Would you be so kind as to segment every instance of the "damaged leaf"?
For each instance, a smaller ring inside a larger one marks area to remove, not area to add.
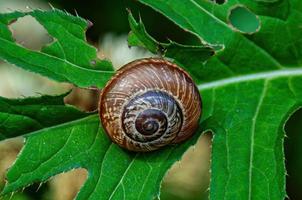
[[[87,87],[92,86],[103,87],[114,73],[112,65],[109,61],[97,59],[97,52],[95,48],[86,43],[85,32],[89,24],[89,22],[79,17],[76,17],[56,9],[49,11],[35,10],[27,13],[19,12],[0,14],[0,58],[26,70],[37,73],[60,82],[66,82],[74,84],[80,87]],[[33,17],[47,30],[48,34],[52,37],[54,42],[46,46],[40,51],[35,51],[24,47],[16,43],[9,28],[9,25],[19,18],[28,15]]]

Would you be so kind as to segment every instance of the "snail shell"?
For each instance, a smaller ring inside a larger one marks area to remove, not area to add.
[[[99,114],[104,129],[111,139],[120,146],[132,151],[144,152],[155,150],[168,144],[178,143],[187,139],[193,134],[198,126],[199,119],[201,114],[201,100],[198,89],[189,75],[183,70],[174,64],[162,59],[149,58],[151,59],[143,59],[132,62],[122,67],[108,83],[101,93],[99,104]]]

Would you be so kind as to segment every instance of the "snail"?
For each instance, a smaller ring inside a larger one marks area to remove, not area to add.
[[[103,128],[112,141],[122,147],[131,151],[142,152],[152,151],[160,148],[166,145],[179,143],[189,138],[196,131],[201,113],[202,108],[201,99],[199,92],[191,77],[182,69],[176,65],[166,60],[158,58],[148,58],[134,61],[124,66],[114,75],[101,92],[99,102],[99,115]]]

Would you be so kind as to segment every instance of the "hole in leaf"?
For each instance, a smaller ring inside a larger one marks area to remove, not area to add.
[[[79,169],[75,169],[66,173],[64,173],[57,175],[49,182],[52,199],[60,200],[73,199],[75,198],[81,187],[82,187],[86,180],[88,174],[86,170],[81,168]]]
[[[207,199],[208,195],[208,192],[210,177],[211,138],[211,134],[204,134],[199,140],[194,147],[189,148],[180,161],[175,163],[165,176],[162,185],[160,195],[160,199],[196,199],[196,197],[201,197],[197,199]]]
[[[228,20],[232,27],[237,30],[241,32],[251,34],[257,32],[260,28],[260,21],[257,15],[256,15],[250,11],[250,10],[243,6],[238,6],[231,9],[228,18]]]
[[[34,17],[30,16],[26,16],[21,18],[20,18],[9,26],[11,31],[12,31],[13,37],[17,43],[29,49],[36,50],[41,50],[42,47],[52,42],[53,38],[50,36],[46,30]]]
[[[72,92],[64,99],[65,103],[72,105],[73,105],[83,111],[86,111],[91,112],[96,111],[98,107],[99,91],[99,90],[91,88],[90,89],[86,89],[74,87],[72,90]]]
[[[12,165],[16,159],[18,154],[20,151],[22,147],[24,142],[23,138],[19,137],[15,138],[13,138],[6,140],[0,142],[0,190],[2,191],[3,188],[5,183],[4,181],[6,176],[7,171]],[[48,189],[47,183],[40,186],[39,182],[34,184],[30,185],[27,187],[22,189],[22,191],[18,191],[11,194],[7,194],[6,196],[1,196],[0,199],[6,200],[10,199],[14,200],[21,199],[42,199],[44,194]],[[38,186],[39,190],[37,191]]]
[[[56,82],[52,80],[37,74],[29,72],[14,65],[11,65],[7,63],[3,63],[2,64],[0,60],[0,96],[11,98],[21,98],[31,96],[38,96],[41,94],[47,94],[52,95],[61,94],[67,92],[73,87],[67,83],[62,83]],[[1,162],[1,155],[0,160]]]
[[[288,176],[286,176],[286,192],[289,197],[288,199],[302,199],[302,190],[301,192],[302,184],[302,176],[301,172],[302,166],[302,129],[302,108],[298,109],[288,120],[285,126],[287,136],[285,140],[285,148],[286,168]]]
[[[210,1],[215,3],[221,5],[227,2],[227,0],[210,0]]]

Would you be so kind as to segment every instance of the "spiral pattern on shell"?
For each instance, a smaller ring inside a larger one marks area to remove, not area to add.
[[[117,73],[108,83],[101,93],[99,105],[99,114],[103,127],[113,142],[131,151],[152,151],[168,144],[178,143],[190,137],[195,131],[198,126],[201,110],[201,99],[198,90],[190,76],[183,70],[174,64],[162,59],[151,58],[138,60],[130,63],[121,68]]]

